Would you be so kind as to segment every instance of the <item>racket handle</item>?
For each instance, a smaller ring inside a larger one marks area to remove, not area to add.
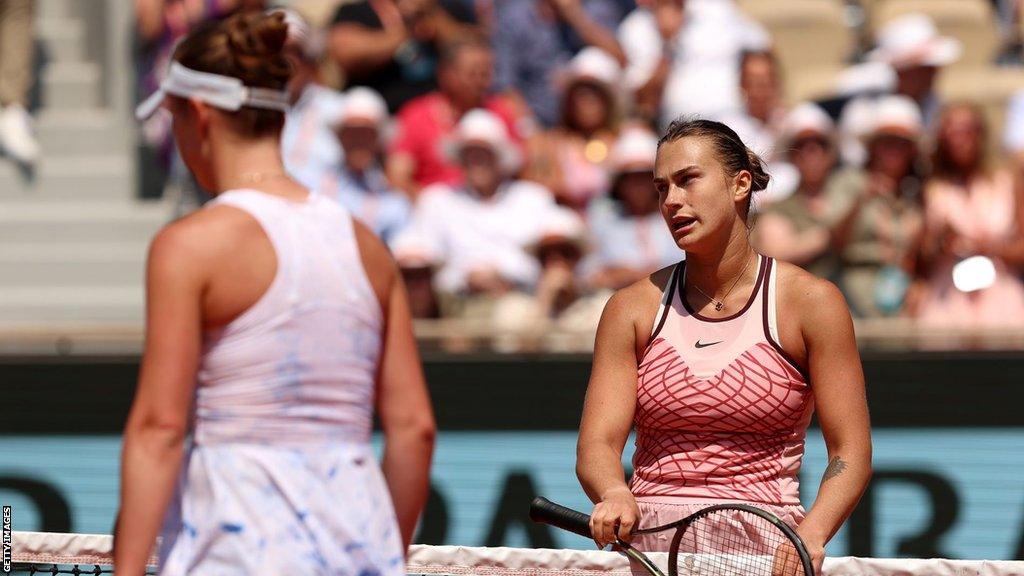
[[[530,509],[530,518],[535,522],[548,524],[577,534],[588,538],[592,537],[590,526],[590,516],[581,512],[554,503],[543,497],[538,497],[533,500]]]

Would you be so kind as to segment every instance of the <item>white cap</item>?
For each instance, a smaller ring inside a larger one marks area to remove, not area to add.
[[[870,128],[867,134],[868,139],[882,133],[900,136],[914,141],[921,135],[923,127],[922,115],[918,106],[913,100],[908,97],[900,95],[889,95],[878,98],[873,107]]]
[[[794,107],[786,116],[782,123],[783,139],[790,140],[809,132],[830,138],[833,136],[835,127],[833,120],[820,106],[810,102],[803,102]]]
[[[337,117],[331,124],[335,127],[340,127],[352,120],[362,120],[373,124],[379,127],[389,119],[386,103],[379,93],[372,89],[365,87],[352,87],[343,94],[343,106]]]
[[[560,241],[576,245],[581,251],[585,250],[586,236],[586,227],[584,221],[575,211],[561,206],[558,206],[541,217],[540,230],[536,240],[532,245],[532,251],[536,251],[543,245],[556,241]]]
[[[196,98],[214,107],[229,111],[238,111],[242,106],[286,112],[290,106],[287,92],[263,88],[245,86],[239,78],[192,70],[175,61],[170,64],[168,74],[161,83],[159,88],[136,108],[136,116],[138,120],[145,120],[156,111],[168,94],[184,98]]]
[[[505,123],[495,114],[487,110],[478,108],[469,111],[460,120],[445,147],[449,157],[457,160],[464,146],[469,143],[485,145],[492,149],[499,159],[502,169],[508,173],[513,173],[519,169],[520,159],[515,143],[511,141]]]
[[[898,69],[915,65],[928,66],[944,66],[954,62],[960,58],[963,49],[960,41],[954,38],[940,36],[931,18],[921,13],[910,13],[898,17],[885,24],[877,34],[877,48],[868,54],[869,60],[885,62]]]
[[[897,75],[892,66],[884,62],[877,61],[859,63],[848,66],[840,72],[834,84],[834,89],[836,96],[852,96],[867,93],[887,93],[895,91],[897,83]]]
[[[614,90],[619,85],[622,75],[622,69],[617,60],[605,51],[591,46],[583,49],[572,58],[568,65],[567,86],[575,82],[587,80],[599,83],[605,86],[610,90]]]
[[[636,127],[624,129],[612,147],[610,158],[611,168],[614,174],[621,174],[628,171],[653,170],[658,144],[658,138],[647,129]]]

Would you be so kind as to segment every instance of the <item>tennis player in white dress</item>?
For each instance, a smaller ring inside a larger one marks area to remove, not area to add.
[[[322,574],[363,576],[404,574],[405,553],[426,498],[435,425],[412,334],[410,314],[398,272],[383,244],[331,199],[310,193],[286,175],[279,150],[289,66],[282,52],[288,30],[281,13],[239,15],[194,30],[179,46],[162,89],[139,108],[142,116],[162,108],[172,114],[178,149],[201,185],[217,195],[205,208],[165,227],[153,241],[148,259],[146,343],[136,396],[125,431],[122,462],[121,505],[115,537],[115,565],[118,576],[142,574],[160,532],[159,574]],[[374,407],[379,415],[387,445],[380,465],[370,445]]]

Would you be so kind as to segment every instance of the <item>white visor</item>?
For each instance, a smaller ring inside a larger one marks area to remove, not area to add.
[[[136,107],[136,119],[143,120],[151,116],[159,107],[167,95],[173,95],[185,98],[196,98],[222,110],[236,111],[243,106],[286,112],[289,106],[287,92],[263,88],[247,87],[238,78],[197,71],[185,67],[177,62],[172,62],[167,76],[162,82],[158,90]]]

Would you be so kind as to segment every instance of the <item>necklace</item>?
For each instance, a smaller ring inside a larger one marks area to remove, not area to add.
[[[736,286],[749,266],[751,260],[748,258],[740,272],[727,292],[723,295],[721,300],[715,298],[705,292],[695,284],[692,285],[699,293],[713,302],[716,311],[721,311],[724,307],[724,301]],[[685,276],[684,278],[684,285],[685,283]]]

